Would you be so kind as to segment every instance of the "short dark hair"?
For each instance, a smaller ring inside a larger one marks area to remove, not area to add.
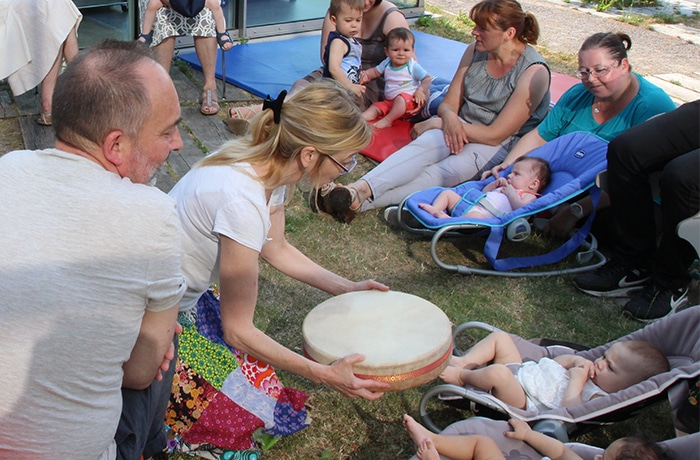
[[[392,29],[387,33],[385,41],[385,46],[389,47],[392,41],[403,41],[410,42],[415,45],[415,37],[412,32],[408,29],[403,27],[398,27],[393,29]]]
[[[550,183],[551,177],[551,170],[550,165],[548,161],[538,157],[530,156],[522,156],[515,160],[514,164],[520,161],[528,160],[532,162],[532,169],[534,170],[536,177],[540,182],[539,191],[544,189]]]
[[[92,47],[79,53],[58,78],[52,101],[53,126],[57,139],[69,145],[85,150],[90,150],[90,144],[100,144],[111,130],[119,129],[131,137],[137,137],[142,126],[150,114],[150,100],[143,80],[137,72],[138,66],[146,59],[156,64],[150,49],[134,41],[106,40]]]
[[[638,435],[622,438],[618,441],[622,442],[622,446],[618,451],[615,460],[671,460],[672,458],[665,449],[658,445],[648,434],[638,434]]]
[[[340,12],[343,6],[348,6],[352,10],[357,10],[364,11],[364,0],[331,0],[329,11],[330,16],[337,16]]]

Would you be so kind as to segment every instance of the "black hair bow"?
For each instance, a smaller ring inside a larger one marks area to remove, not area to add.
[[[273,113],[274,119],[275,124],[279,124],[281,115],[282,107],[283,102],[287,94],[287,90],[282,90],[279,94],[275,100],[271,100],[269,93],[266,98],[263,102],[263,110],[272,109]]]

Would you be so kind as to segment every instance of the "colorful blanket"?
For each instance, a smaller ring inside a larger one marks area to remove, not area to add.
[[[169,431],[168,449],[170,453],[179,452],[192,452],[207,458],[223,458],[227,451],[257,450],[269,448],[279,437],[292,434],[306,427],[310,423],[305,405],[308,395],[300,391],[284,387],[272,366],[231,347],[223,339],[218,298],[215,292],[209,291],[199,300],[195,317],[179,316],[184,329],[179,338],[179,353],[171,398],[166,415],[166,424]]]

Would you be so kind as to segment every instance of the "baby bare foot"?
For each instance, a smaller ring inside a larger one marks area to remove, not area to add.
[[[378,129],[380,129],[387,128],[392,126],[392,122],[388,121],[384,118],[381,119],[373,123],[373,126]]]
[[[416,138],[426,131],[432,129],[442,129],[442,119],[438,117],[433,117],[418,123],[414,124],[411,130],[410,134],[412,139]]]
[[[433,443],[431,439],[424,439],[420,444],[416,453],[417,458],[420,460],[439,460],[440,458],[439,454]]]
[[[462,368],[453,366],[449,364],[439,376],[442,380],[448,383],[461,386],[465,386],[461,378],[461,374],[463,370]]]
[[[432,434],[428,429],[424,427],[408,414],[404,414],[403,421],[404,428],[407,430],[413,441],[416,446],[420,446],[420,443],[427,439],[430,441]]]

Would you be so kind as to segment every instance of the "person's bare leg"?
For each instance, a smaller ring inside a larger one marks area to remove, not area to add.
[[[66,62],[69,63],[75,58],[79,51],[78,43],[77,38],[77,24],[71,31],[64,42],[63,47],[63,56]]]
[[[54,64],[42,81],[41,86],[40,93],[41,115],[47,123],[50,123],[50,117],[52,109],[52,98],[63,57],[62,48],[60,48]]]
[[[194,37],[195,50],[201,65],[204,78],[202,100],[201,112],[206,115],[213,115],[217,113],[219,108],[217,90],[215,76],[215,70],[217,54],[217,42],[215,37]]]
[[[406,111],[406,102],[401,96],[397,96],[393,101],[392,107],[390,111],[380,120],[373,124],[374,127],[379,129],[391,127],[394,121],[400,118]]]
[[[431,117],[431,118],[415,124],[413,126],[410,133],[411,137],[414,139],[421,135],[424,132],[431,129],[442,129],[442,119],[439,117]]]
[[[459,202],[461,198],[456,192],[449,190],[445,190],[438,195],[432,204],[420,203],[418,206],[435,217],[440,218],[447,218],[452,216],[447,211],[451,211]]]
[[[512,339],[507,333],[498,331],[490,334],[485,338],[478,342],[472,347],[461,357],[452,357],[450,360],[450,365],[468,369],[473,369],[491,363],[500,363],[505,364],[523,362],[520,354]]]
[[[212,11],[212,15],[215,23],[215,27],[217,34],[226,32],[226,23],[223,10],[219,0],[205,0],[205,7]],[[226,36],[223,43],[222,50],[226,51],[230,50],[233,46],[233,42]]]
[[[469,385],[491,393],[492,395],[505,403],[518,408],[525,409],[527,401],[525,393],[516,377],[508,367],[503,364],[492,364],[482,368],[472,370],[464,369],[460,369],[453,366],[448,366],[439,377],[447,382],[462,386]]]
[[[175,43],[175,37],[168,37],[162,41],[155,47],[153,48],[155,55],[156,59],[166,71],[169,73],[170,66],[173,58]]]
[[[209,89],[214,91],[216,93],[217,86],[216,88],[215,70],[217,54],[217,43],[215,37],[194,37],[195,50],[201,65],[204,78],[203,89],[205,90]]]
[[[369,122],[374,120],[378,117],[381,116],[381,111],[374,105],[372,105],[366,110],[362,113],[363,118],[367,121]]]
[[[50,121],[50,116],[52,109],[52,98],[56,83],[57,78],[60,72],[64,58],[68,63],[78,54],[78,47],[76,31],[76,26],[69,33],[59,51],[55,62],[47,74],[42,81],[40,94],[41,112],[45,118],[48,117],[46,121]]]
[[[404,427],[409,433],[416,446],[420,448],[421,444],[426,441],[430,441],[437,452],[442,455],[457,460],[488,459],[488,460],[504,458],[499,448],[494,441],[487,437],[479,435],[445,435],[432,433],[410,416],[406,414],[403,420]],[[431,460],[436,457],[425,457],[420,460]],[[426,453],[430,450],[426,448]]]

